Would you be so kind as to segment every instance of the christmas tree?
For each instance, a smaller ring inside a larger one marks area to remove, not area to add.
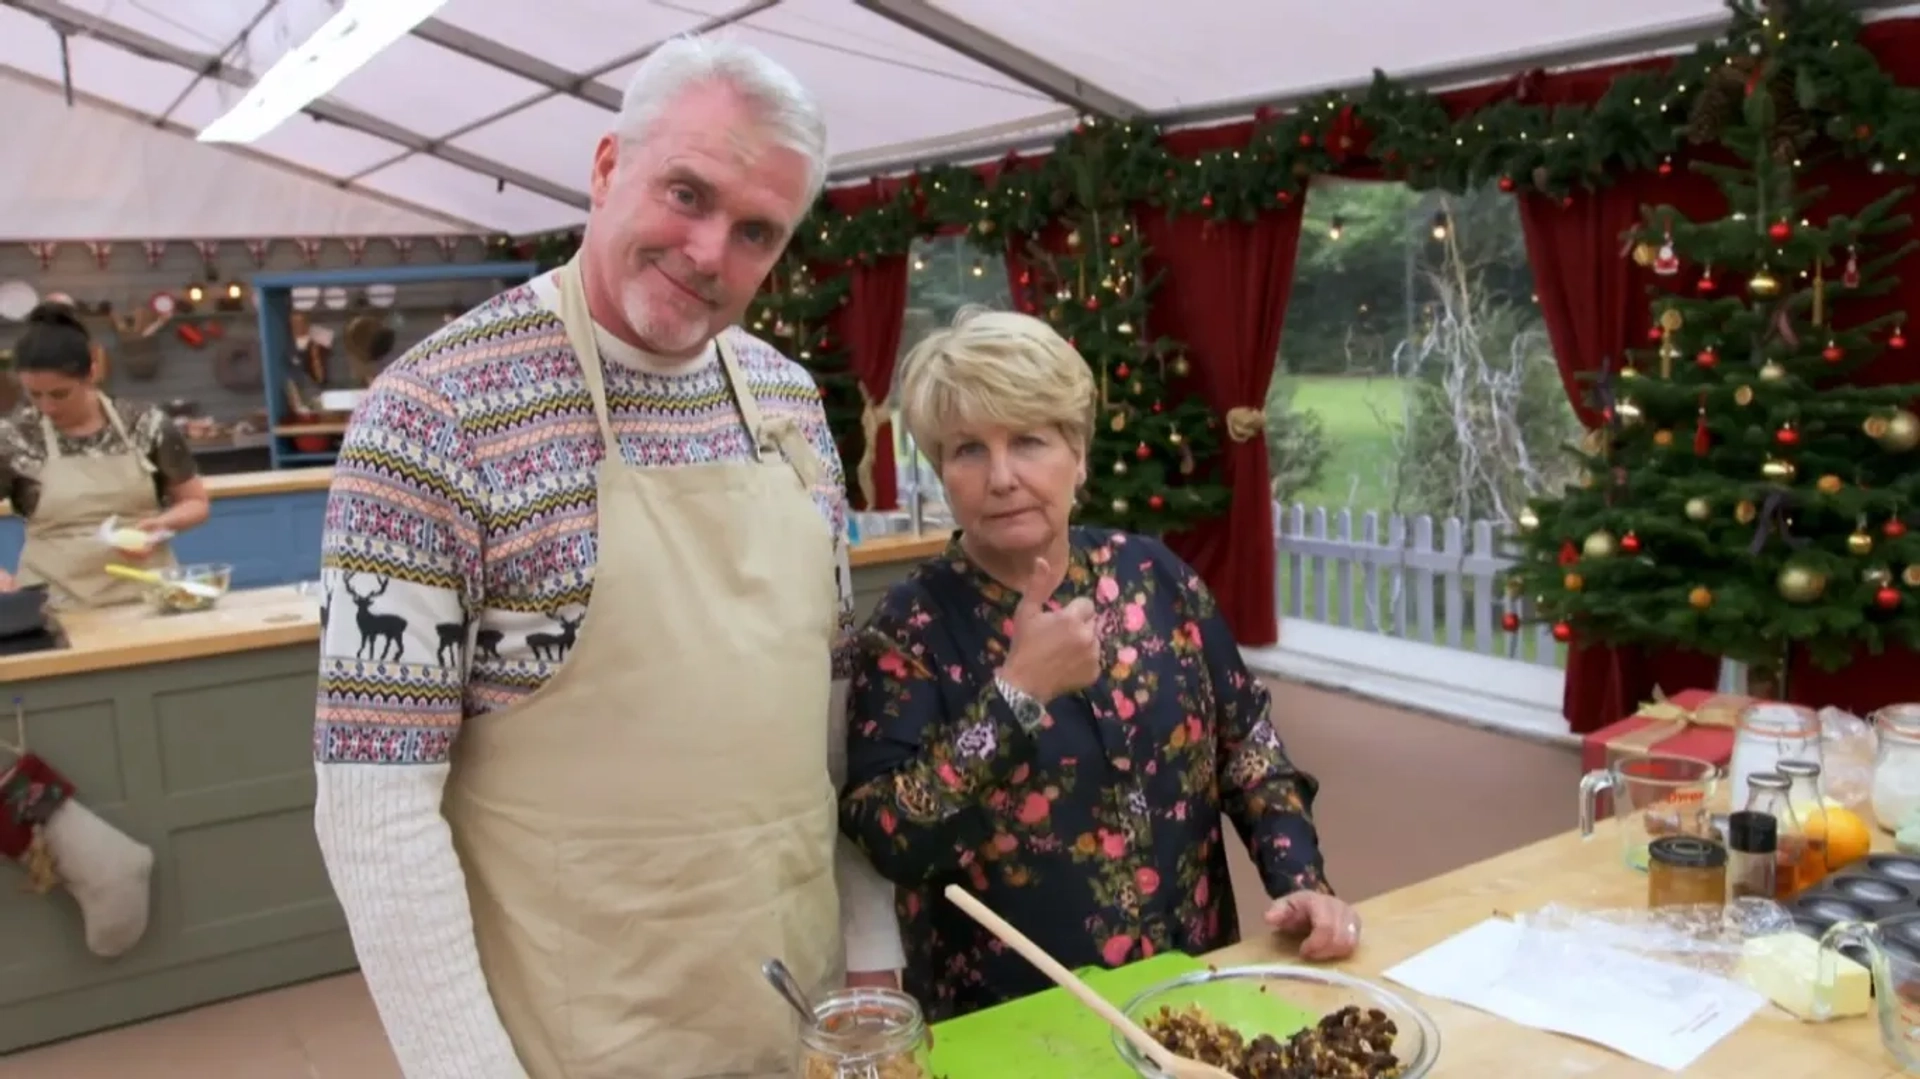
[[[1116,199],[1104,203],[1090,195],[1107,187],[1099,175],[1109,155],[1093,152],[1079,156],[1074,185],[1087,195],[1059,222],[1059,243],[1035,243],[1012,287],[1020,310],[1043,317],[1076,348],[1092,369],[1097,389],[1097,408],[1079,519],[1087,523],[1153,535],[1188,527],[1223,513],[1230,492],[1199,463],[1214,458],[1218,423],[1201,397],[1178,391],[1177,382],[1190,374],[1190,363],[1176,340],[1148,335],[1147,325],[1154,282],[1141,275],[1146,246],[1127,208]],[[1073,136],[1083,142],[1107,138],[1109,129],[1086,125]],[[1127,152],[1118,138],[1115,152]]]
[[[831,319],[845,303],[851,282],[843,273],[817,277],[801,255],[790,252],[779,261],[748,310],[743,324],[751,333],[775,346],[810,372],[819,387],[830,427],[839,437],[841,458],[850,472],[864,450],[861,421],[864,406],[858,380],[851,370],[849,358],[831,332]]]
[[[1912,221],[1893,212],[1908,191],[1897,191],[1853,214],[1809,218],[1824,192],[1805,186],[1796,171],[1822,149],[1805,111],[1820,94],[1785,35],[1772,32],[1761,13],[1737,8],[1732,40],[1746,48],[1696,97],[1688,135],[1730,150],[1738,165],[1692,164],[1724,190],[1729,214],[1719,220],[1691,221],[1668,206],[1647,207],[1628,250],[1667,284],[1652,297],[1647,345],[1592,381],[1591,398],[1604,422],[1578,449],[1584,478],[1558,498],[1535,500],[1520,518],[1521,559],[1509,579],[1505,628],[1517,631],[1524,616],[1550,623],[1558,640],[1687,649],[1739,660],[1777,692],[1790,653],[1803,652],[1826,669],[1841,667],[1862,647],[1876,652],[1890,641],[1920,645],[1920,496],[1920,419],[1910,410],[1920,385],[1862,387],[1848,381],[1863,365],[1906,345],[1902,313],[1860,319],[1856,300],[1886,294],[1896,283],[1884,272],[1915,245],[1897,243]]]

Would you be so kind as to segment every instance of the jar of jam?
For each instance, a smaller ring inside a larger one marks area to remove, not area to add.
[[[868,987],[836,991],[814,1001],[814,1024],[802,1027],[802,1049],[797,1079],[930,1079],[930,1040],[922,1012],[913,997],[898,990]]]
[[[1726,898],[1727,849],[1716,841],[1693,836],[1664,836],[1649,843],[1649,908],[1701,905],[1723,906]]]

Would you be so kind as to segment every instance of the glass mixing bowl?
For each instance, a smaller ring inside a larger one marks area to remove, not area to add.
[[[1376,1008],[1394,1023],[1397,1032],[1391,1049],[1401,1063],[1400,1079],[1422,1079],[1432,1070],[1440,1054],[1440,1034],[1430,1015],[1402,995],[1361,979],[1326,969],[1276,964],[1230,967],[1201,971],[1175,978],[1140,993],[1124,1006],[1125,1015],[1141,1026],[1167,1006],[1177,1011],[1196,1005],[1249,1040],[1261,1034],[1270,1034],[1279,1040],[1350,1004],[1365,1012]],[[1116,1032],[1114,1040],[1121,1058],[1143,1079],[1165,1079],[1164,1074]]]

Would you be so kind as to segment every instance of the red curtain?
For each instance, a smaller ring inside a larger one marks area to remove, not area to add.
[[[862,390],[863,417],[860,437],[845,446],[848,493],[856,509],[888,510],[898,506],[897,479],[889,401],[907,303],[908,257],[905,253],[856,264],[843,271],[850,281],[846,301],[831,321],[831,333],[845,345],[852,371]],[[844,213],[855,213],[893,197],[899,182],[875,180],[866,184],[832,189],[828,194],[829,203]],[[871,484],[871,505],[865,494]]]
[[[1191,382],[1222,422],[1221,478],[1232,491],[1227,514],[1168,540],[1211,586],[1238,642],[1246,646],[1270,645],[1279,637],[1275,605],[1275,546],[1266,436],[1262,425],[1242,419],[1263,415],[1286,312],[1302,225],[1301,199],[1273,210],[1248,223],[1142,209],[1137,218],[1148,248],[1147,274],[1161,276],[1150,315],[1152,332],[1183,342],[1191,361]],[[1172,133],[1165,140],[1175,154],[1190,155],[1247,142],[1249,128],[1238,126]]]

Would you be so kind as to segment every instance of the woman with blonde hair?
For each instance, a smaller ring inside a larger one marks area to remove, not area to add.
[[[905,424],[940,476],[959,528],[948,550],[889,591],[861,636],[866,646],[852,677],[843,829],[896,886],[906,954],[905,985],[937,1019],[965,1013],[1046,987],[1046,979],[940,897],[946,884],[962,884],[1069,966],[1118,966],[1170,950],[1201,954],[1238,938],[1221,818],[1236,822],[1274,902],[1265,918],[1275,929],[1304,937],[1299,953],[1309,959],[1340,958],[1356,946],[1359,919],[1328,887],[1310,810],[1318,784],[1291,764],[1269,720],[1269,694],[1243,666],[1236,644],[1199,576],[1157,539],[1071,524],[1076,491],[1084,483],[1095,407],[1094,381],[1082,356],[1043,321],[1017,313],[970,312],[920,343],[905,360],[899,394]]]

